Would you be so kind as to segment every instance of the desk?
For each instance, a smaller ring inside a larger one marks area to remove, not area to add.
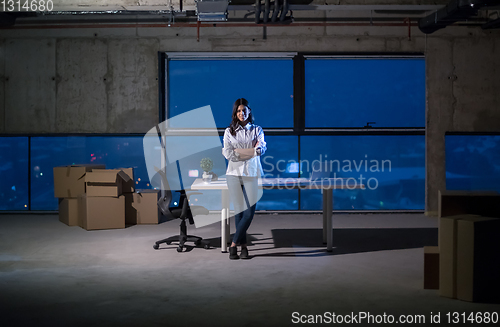
[[[326,242],[328,252],[332,251],[333,236],[332,233],[333,189],[347,189],[351,190],[355,189],[364,188],[364,184],[352,183],[348,183],[348,179],[338,178],[328,178],[317,180],[311,180],[304,178],[261,178],[259,181],[259,187],[266,189],[317,189],[323,191],[323,242]],[[229,224],[230,212],[230,204],[227,184],[224,178],[209,183],[205,183],[202,179],[197,178],[191,186],[191,190],[222,190],[221,229],[221,250],[223,253],[227,252],[227,244],[230,238],[230,228]]]

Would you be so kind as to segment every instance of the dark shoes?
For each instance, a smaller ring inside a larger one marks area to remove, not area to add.
[[[238,257],[237,251],[237,247],[229,247],[229,259],[233,260],[242,259],[249,259],[248,249],[246,247],[241,249],[241,252],[239,256]]]
[[[246,248],[242,248],[240,255],[240,258],[243,259],[248,259],[250,258],[248,253],[248,249],[245,247]]]
[[[240,259],[240,256],[238,256],[237,251],[237,247],[229,247],[229,259],[234,260]]]

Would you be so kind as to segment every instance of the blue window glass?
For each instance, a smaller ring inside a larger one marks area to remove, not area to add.
[[[296,163],[298,162],[298,136],[277,136],[265,135],[265,139],[267,144],[267,151],[261,158],[261,162],[264,174],[263,177],[272,178],[279,178],[298,177],[298,171]],[[298,210],[298,190],[267,190],[265,189],[261,198],[257,204],[256,210]],[[227,166],[227,160],[226,160],[223,174],[225,174],[225,170]],[[223,142],[223,136],[220,141]]]
[[[168,102],[169,118],[190,110],[210,105],[218,128],[230,126],[233,102],[240,98],[246,98],[249,102],[257,124],[263,127],[293,127],[293,63],[291,59],[233,60],[203,60],[170,60],[168,66]],[[193,126],[173,126],[189,128]]]
[[[167,136],[166,141],[167,157],[169,161],[166,166],[166,173],[170,189],[172,190],[189,189],[193,183],[197,178],[202,178],[203,170],[200,165],[202,159],[207,158],[212,159],[213,165],[212,172],[221,177],[225,175],[226,169],[225,159],[222,154],[222,146],[217,147],[207,148],[205,150],[194,153],[190,153],[186,149],[191,144],[208,144],[203,141],[207,136]],[[209,210],[221,210],[221,191],[217,190],[198,190],[195,192],[203,194],[195,194],[190,197],[190,203],[193,205],[199,205],[204,207]],[[174,206],[178,205],[179,196],[179,192],[173,192],[173,198]],[[187,152],[187,156],[182,154]]]
[[[227,162],[222,154],[221,147],[209,149],[182,157],[175,162],[171,162],[167,165],[166,170],[169,186],[173,190],[190,187],[196,178],[201,178],[203,171],[200,167],[200,161],[204,158],[210,158],[213,162],[213,172],[220,177],[225,177]],[[262,163],[265,177],[298,177],[298,166],[292,164],[298,162],[297,136],[269,136],[265,135],[268,149],[262,159]],[[298,190],[264,190],[263,195],[257,205],[257,210],[298,210]],[[191,196],[191,203],[203,206],[209,210],[221,210],[221,192],[214,190],[202,190],[200,194]],[[174,156],[176,152],[182,152],[186,144],[202,143],[204,136],[166,136],[167,158],[170,150]],[[174,193],[174,201],[178,201],[179,195]],[[223,143],[222,135],[219,140]]]
[[[31,210],[58,210],[58,200],[54,198],[53,167],[77,164],[105,164],[107,169],[133,167],[137,190],[151,188],[145,164],[142,136],[78,136],[74,137],[31,137]]]
[[[500,192],[500,135],[446,135],[445,139],[446,145],[446,188],[450,190],[480,191],[479,190]]]
[[[265,177],[274,178],[298,177],[298,166],[293,163],[298,163],[298,140],[297,136],[265,136],[268,149],[261,159]],[[184,188],[189,188],[196,178],[201,178],[202,171],[200,167],[200,161],[204,158],[211,158],[214,164],[212,171],[220,177],[225,177],[227,162],[223,156],[220,148],[212,148],[205,151],[193,154],[180,159],[178,168],[176,162],[166,166],[167,176],[171,189],[180,189],[179,171],[180,171]],[[264,190],[262,197],[257,204],[257,210],[298,210],[298,190]],[[191,204],[199,205],[203,206],[209,210],[221,210],[221,192],[214,190],[202,190],[201,194],[191,196]],[[167,137],[167,149],[170,143],[175,144],[181,141],[181,137]],[[197,137],[189,137],[194,140],[188,142],[196,142]],[[174,201],[179,198],[174,193]]]
[[[0,210],[29,210],[28,195],[28,137],[0,137],[0,176],[3,176],[0,180]]]
[[[261,158],[262,167],[264,173],[264,177],[273,178],[279,178],[298,177],[299,170],[297,165],[298,159],[298,136],[270,136],[266,135],[265,138],[267,145],[267,151]],[[299,190],[268,190],[264,189],[262,197],[257,205],[257,210],[298,210],[298,194]]]
[[[312,127],[359,128],[365,126],[367,122],[376,122],[375,127],[425,127],[425,59],[307,59],[305,65],[306,127]]]
[[[86,138],[83,136],[79,137],[31,137],[31,165],[30,169],[31,173],[31,206],[32,210],[58,210],[58,201],[54,196],[53,167],[66,165],[90,163],[90,159],[86,158]]]
[[[301,152],[300,156],[301,176],[314,179],[326,177],[350,179],[351,183],[365,184],[366,190],[356,189],[333,190],[334,210],[371,210],[424,209],[425,193],[425,143],[424,136],[418,135],[392,136],[384,135],[376,136],[360,135],[358,136],[301,136],[300,141]],[[322,206],[322,197],[319,190],[301,190],[301,209],[308,210],[320,210]]]

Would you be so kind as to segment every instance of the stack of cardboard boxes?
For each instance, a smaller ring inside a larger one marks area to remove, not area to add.
[[[439,229],[439,249],[440,253],[439,272],[439,292],[441,296],[475,302],[487,302],[496,299],[500,296],[500,243],[497,238],[500,231],[500,219],[475,215],[464,214],[440,218]]]
[[[78,213],[78,203],[77,196],[85,192],[85,175],[93,169],[104,169],[105,165],[72,165],[74,166],[53,167],[54,183],[54,196],[59,199],[59,220],[64,223],[70,226],[79,226]]]
[[[489,302],[497,300],[500,296],[500,243],[497,238],[500,233],[500,209],[500,195],[496,193],[487,193],[446,191],[439,193],[439,233],[438,240],[439,248],[437,252],[439,264],[437,268],[435,262],[424,269],[426,273],[425,280],[437,275],[440,279],[433,285],[438,285],[440,296],[475,302]],[[436,250],[428,248],[424,256],[424,261],[436,255]]]
[[[130,195],[131,199],[127,198],[126,205],[127,208],[126,213],[126,223],[131,225],[136,224],[158,224],[161,214],[157,205],[160,194],[159,190],[147,189],[140,190]]]
[[[132,168],[112,169],[107,169],[102,165],[72,165],[74,166],[54,167],[54,195],[59,198],[59,217],[60,221],[70,226],[79,226],[88,230],[124,228],[126,224],[158,224],[159,215],[157,205],[159,190],[144,190],[135,192],[135,182]]]
[[[95,169],[85,174],[86,193],[78,195],[79,222],[81,227],[87,230],[104,229],[121,228],[125,228],[125,194],[129,194],[134,192],[133,168],[126,169]]]

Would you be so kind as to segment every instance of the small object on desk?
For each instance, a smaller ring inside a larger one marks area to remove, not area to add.
[[[213,162],[210,158],[206,157],[208,158],[203,158],[200,163],[200,166],[203,170],[204,171],[202,176],[203,180],[205,183],[209,183],[213,180],[217,180],[217,178],[214,179],[214,174],[216,178],[216,176],[211,170],[213,167]]]
[[[206,183],[210,183],[212,180],[212,175],[206,172],[204,172],[202,177],[204,182]]]

